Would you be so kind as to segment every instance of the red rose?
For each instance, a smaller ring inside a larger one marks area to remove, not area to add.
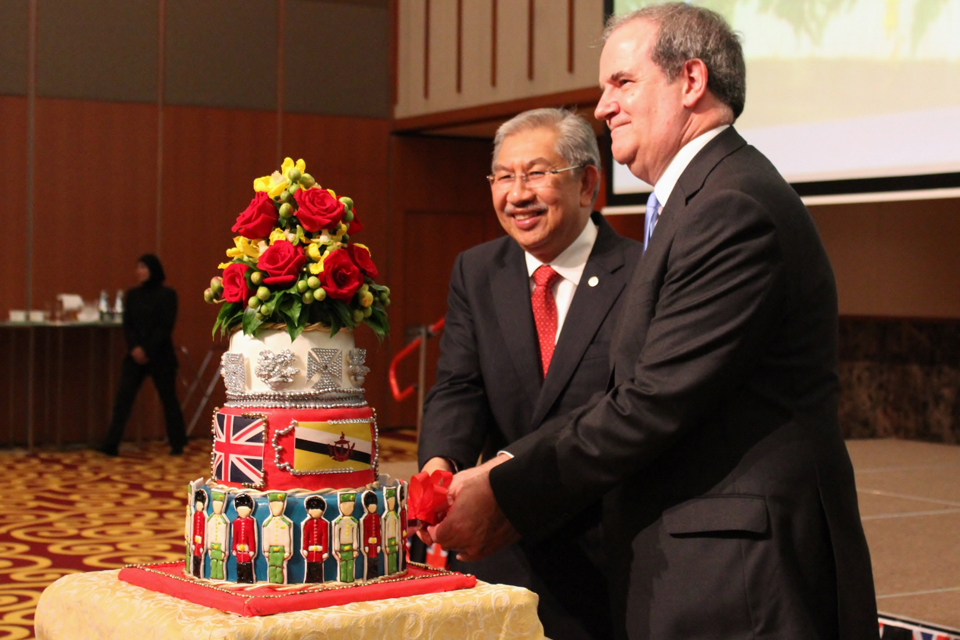
[[[345,250],[337,249],[325,256],[323,263],[324,270],[321,275],[321,284],[330,298],[343,301],[348,301],[352,298],[363,283],[363,277],[358,268]]]
[[[251,295],[245,276],[248,266],[241,263],[232,263],[224,269],[222,278],[223,292],[223,299],[228,302],[235,302],[246,303]]]
[[[299,189],[294,196],[299,207],[296,216],[304,230],[313,233],[324,229],[335,230],[342,219],[345,212],[344,205],[332,196],[327,190],[321,188]]]
[[[260,255],[257,266],[270,275],[263,280],[265,284],[281,287],[289,287],[298,277],[301,269],[306,259],[304,252],[285,240],[281,240],[274,243]]]
[[[369,249],[361,245],[350,244],[345,249],[348,253],[363,275],[375,280],[378,276],[378,272],[377,268],[371,259],[371,255]]]
[[[354,207],[353,212],[354,216],[349,224],[347,233],[351,236],[363,230],[363,226],[359,220],[357,216],[356,210]]]
[[[232,228],[232,231],[249,239],[267,238],[278,222],[279,216],[276,206],[266,192],[257,192],[245,211],[239,215],[236,222]]]

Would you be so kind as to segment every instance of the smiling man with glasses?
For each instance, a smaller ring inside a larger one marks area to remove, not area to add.
[[[495,139],[490,183],[493,206],[508,236],[470,249],[459,256],[451,276],[447,312],[436,383],[427,396],[419,445],[420,464],[424,470],[459,470],[474,466],[478,460],[509,454],[512,443],[542,427],[548,421],[567,416],[605,386],[609,375],[608,351],[621,294],[640,257],[641,244],[619,237],[592,207],[598,191],[600,158],[595,135],[587,121],[562,109],[541,109],[522,113],[501,126]],[[600,572],[599,507],[534,550],[512,545],[479,562],[451,564],[486,581],[527,587],[539,594],[539,614],[547,636],[556,640],[611,638],[609,595]]]

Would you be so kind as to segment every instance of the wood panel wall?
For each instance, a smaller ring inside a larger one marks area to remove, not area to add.
[[[404,136],[391,137],[391,215],[390,226],[391,234],[390,285],[393,290],[390,312],[392,336],[389,352],[394,356],[408,341],[407,330],[422,325],[431,325],[445,314],[449,276],[457,253],[501,234],[501,229],[492,208],[489,185],[484,176],[489,173],[491,148],[490,141]],[[410,427],[416,423],[416,395],[401,403],[387,403],[389,424]],[[398,377],[402,388],[417,381],[417,355],[413,354],[398,368]],[[428,354],[427,387],[434,381],[438,340],[430,340]]]
[[[568,2],[547,0],[398,0],[397,7],[396,118],[406,118],[595,87],[604,14],[603,0],[575,0]]]

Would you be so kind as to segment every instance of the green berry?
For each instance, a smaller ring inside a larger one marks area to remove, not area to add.
[[[355,324],[360,324],[364,318],[364,314],[363,310],[359,309],[355,309],[352,314],[352,317]]]
[[[347,223],[349,224],[354,218],[354,214],[352,210],[351,209],[347,209],[343,217],[343,222]]]
[[[265,320],[266,316],[258,311],[256,314],[256,318],[261,321]]]
[[[310,276],[306,281],[308,286],[312,289],[319,289],[321,285],[319,278],[315,276]]]
[[[205,302],[209,303],[213,303],[214,301],[214,295],[212,289],[209,288],[205,290],[203,295],[204,297]]]
[[[378,297],[381,303],[384,303],[389,297],[387,293],[385,292],[381,292]]]
[[[259,308],[261,301],[257,296],[254,296],[249,299],[248,303],[248,307],[255,309]]]
[[[382,288],[385,293],[389,296],[390,292],[390,288],[386,286],[383,286]]]
[[[368,291],[361,293],[359,297],[360,302],[361,306],[365,308],[369,308],[373,304],[374,298],[373,294]]]
[[[301,187],[297,184],[291,184],[288,188],[289,193],[292,195],[296,193],[300,188]]]
[[[279,197],[279,201],[282,203],[287,203],[291,199],[291,195],[289,191],[285,190],[280,193]]]
[[[265,301],[270,298],[271,292],[266,286],[262,286],[257,289],[256,297],[261,300]]]
[[[341,241],[344,245],[348,243],[349,241],[349,237],[347,234],[343,234],[341,237]]]
[[[389,297],[387,297],[387,299],[383,301],[383,306],[386,307],[390,305],[391,303],[391,301]]]
[[[304,173],[300,178],[299,182],[302,187],[308,189],[314,186],[316,183],[315,179],[308,173]]]
[[[344,196],[339,198],[339,201],[348,209],[352,210],[354,206],[353,200],[348,197]]]
[[[287,173],[287,178],[291,181],[289,182],[295,183],[299,181],[302,175],[298,169],[294,167],[290,169]]]
[[[262,284],[263,280],[263,273],[259,271],[254,271],[251,275],[250,279],[252,284],[258,286]]]
[[[315,298],[313,291],[306,291],[302,296],[302,302],[305,304],[310,304],[314,302]]]
[[[299,280],[296,285],[298,293],[303,293],[309,288],[308,284],[306,280]]]
[[[319,288],[314,291],[314,296],[316,301],[323,301],[326,297],[326,292],[324,288]]]
[[[286,202],[280,206],[279,211],[279,216],[286,219],[290,217],[294,214],[294,210],[292,206],[289,202]]]
[[[217,294],[223,290],[222,281],[221,277],[215,277],[211,279],[210,288],[214,294]]]
[[[372,307],[368,307],[363,310],[363,314],[364,318],[368,318],[372,315],[373,309]]]

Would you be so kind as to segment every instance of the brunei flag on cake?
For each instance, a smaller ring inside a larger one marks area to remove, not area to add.
[[[373,440],[373,431],[369,420],[339,421],[331,422],[297,422],[295,428],[295,439],[293,468],[297,471],[364,471],[372,468]]]

